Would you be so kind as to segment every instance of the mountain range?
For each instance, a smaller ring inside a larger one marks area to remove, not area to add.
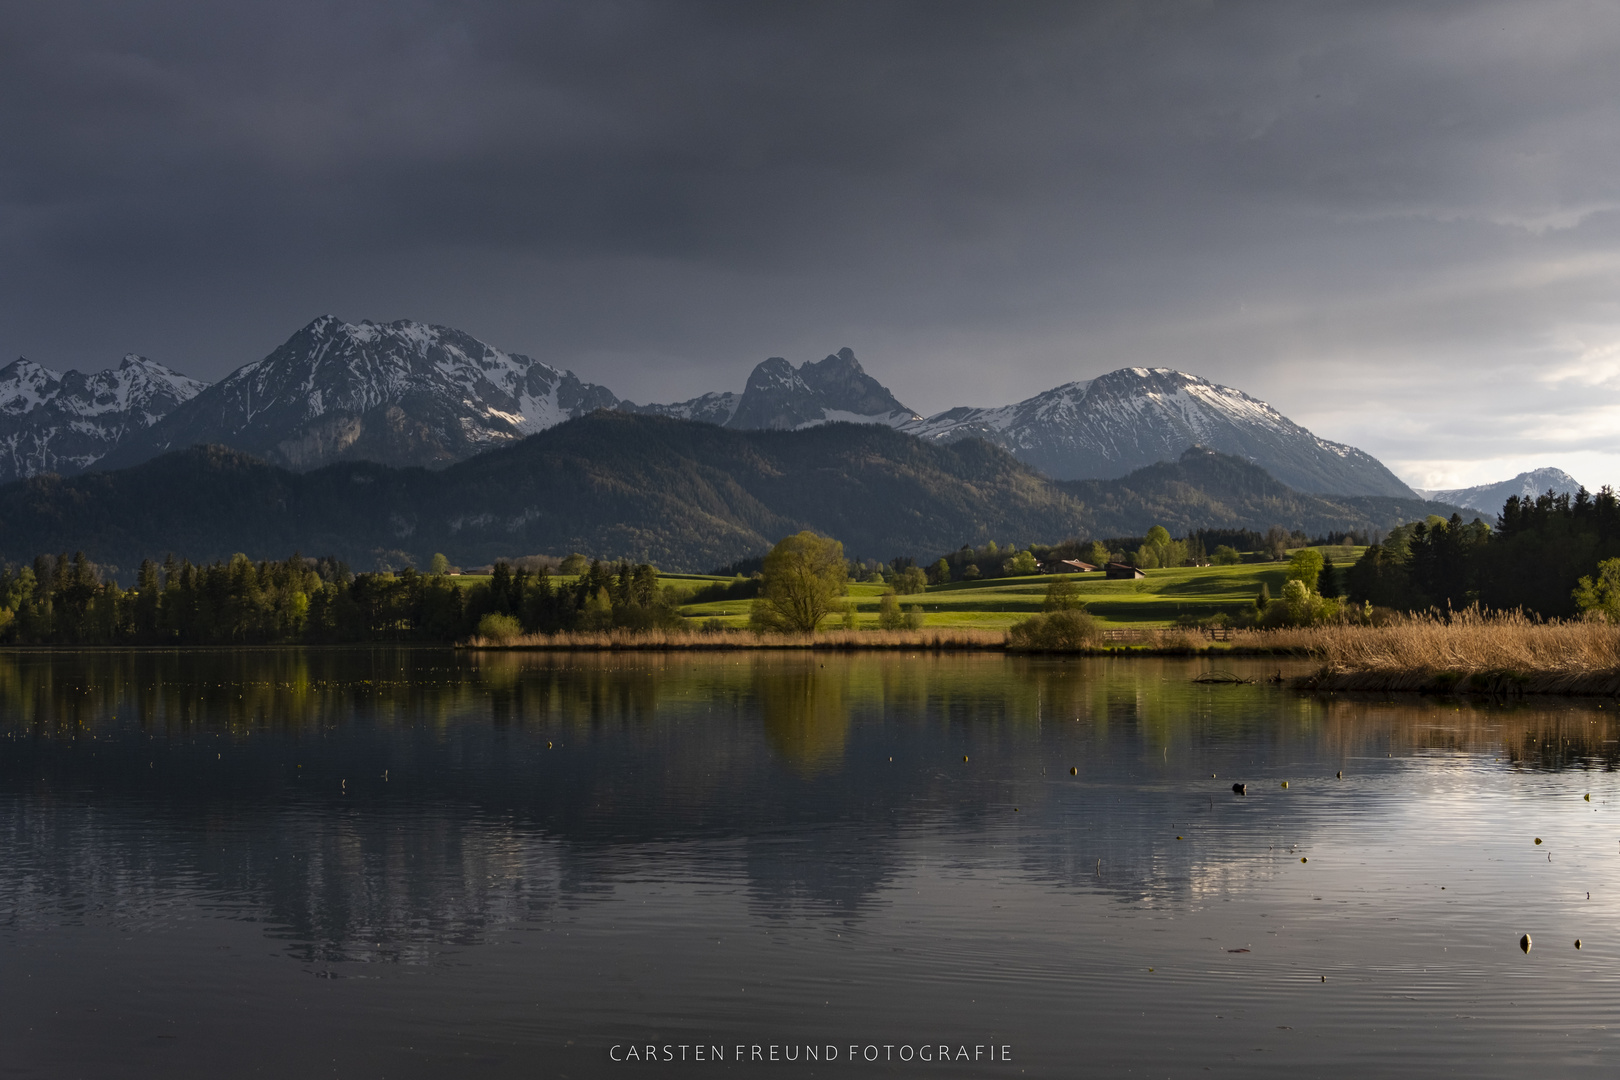
[[[352,460],[440,468],[600,409],[697,421],[737,430],[793,430],[842,420],[889,427],[939,445],[980,438],[1057,480],[1108,479],[1177,455],[1196,444],[1255,462],[1295,491],[1414,498],[1416,494],[1369,454],[1316,436],[1255,397],[1169,368],[1124,368],[998,408],[958,407],[925,418],[905,406],[846,349],[797,366],[777,356],[756,365],[741,392],[715,392],[675,404],[636,404],[541,361],[498,349],[456,329],[408,321],[353,324],[322,315],[263,359],[244,365],[210,387],[134,357],[114,372],[58,376],[21,359],[0,374],[1,479],[130,466],[176,448],[222,444],[297,471]],[[123,392],[47,390],[116,383],[122,372],[132,388]]]
[[[957,408],[901,427],[928,440],[977,436],[1002,447],[1024,461],[1060,480],[1116,477],[1161,460],[1173,460],[1189,446],[1199,445],[1253,461],[1293,488],[1307,492],[1415,497],[1415,493],[1377,460],[1359,449],[1322,439],[1284,417],[1275,407],[1241,392],[1170,368],[1120,368],[1090,381],[1066,384],[1013,405],[989,409]]]
[[[348,459],[441,467],[596,409],[617,407],[618,399],[605,389],[531,358],[498,350],[460,331],[410,322],[349,324],[325,315],[306,326],[265,359],[241,367],[151,425],[133,433],[108,452],[101,467],[135,464],[172,449],[205,444],[228,445],[296,470]]]
[[[148,428],[203,391],[208,384],[183,376],[149,359],[128,354],[117,367],[88,375],[75,371],[59,373],[22,358],[0,369],[0,480],[51,472],[73,474],[94,465],[115,447]]]
[[[1516,496],[1533,498],[1549,491],[1562,494],[1574,494],[1583,486],[1566,472],[1555,468],[1543,468],[1519,474],[1511,479],[1495,483],[1459,489],[1437,490],[1422,490],[1418,492],[1422,497],[1482,511],[1492,516],[1488,519],[1493,521],[1509,497]]]
[[[839,538],[850,555],[887,558],[897,554],[936,556],[966,543],[1053,541],[1064,538],[1140,535],[1156,523],[1180,533],[1195,527],[1266,528],[1275,524],[1314,532],[1383,528],[1456,507],[1388,496],[1320,496],[1295,492],[1249,461],[1201,448],[1114,480],[1054,481],[1000,449],[976,438],[944,443],[921,440],[883,425],[838,422],[791,430],[732,429],[709,423],[602,410],[436,470],[354,460],[300,473],[218,445],[173,451],[127,469],[33,478],[0,486],[0,560],[23,561],[41,552],[84,550],[94,559],[125,568],[172,551],[194,559],[284,557],[294,551],[342,556],[358,568],[424,564],[435,551],[466,565],[522,554],[579,552],[653,562],[667,570],[701,570],[758,553],[782,536],[807,528]]]

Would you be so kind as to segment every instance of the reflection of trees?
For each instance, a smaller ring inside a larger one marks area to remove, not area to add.
[[[851,712],[847,698],[848,667],[835,663],[830,673],[823,661],[808,655],[793,663],[755,667],[754,690],[760,706],[763,728],[770,744],[780,758],[801,775],[810,776],[839,763],[843,756]]]
[[[1607,710],[1600,711],[1558,700],[1530,699],[1510,702],[1488,699],[1456,699],[1412,696],[1402,700],[1358,700],[1356,695],[1337,695],[1312,701],[1319,714],[1317,739],[1343,758],[1388,754],[1402,756],[1418,751],[1500,754],[1506,764],[1550,770],[1598,768],[1611,771],[1620,765],[1620,745],[1616,741],[1615,717]]]
[[[1503,757],[1501,768],[1616,767],[1616,724],[1609,714],[1565,702],[1461,703],[1430,698],[1385,702],[1303,696],[1271,686],[1196,687],[1189,678],[1201,661],[1017,659],[993,655],[871,654],[474,654],[443,649],[0,654],[0,868],[49,851],[51,863],[29,877],[0,871],[0,924],[18,925],[69,902],[125,913],[160,912],[177,880],[257,908],[300,956],[405,958],[436,943],[476,940],[498,927],[605,890],[643,858],[708,860],[705,871],[745,879],[762,914],[817,907],[857,914],[907,865],[909,837],[933,832],[976,845],[1021,806],[1020,846],[1025,872],[1056,887],[1181,896],[1222,889],[1238,868],[1200,860],[1201,846],[1172,839],[1196,814],[1243,813],[1245,830],[1313,829],[1281,800],[1220,803],[1223,790],[1258,761],[1298,764],[1298,776],[1330,777],[1350,757],[1367,771],[1432,748]],[[1270,674],[1275,662],[1224,663],[1247,674]]]

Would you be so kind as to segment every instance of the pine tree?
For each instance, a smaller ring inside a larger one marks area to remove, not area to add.
[[[1340,594],[1340,587],[1336,569],[1330,556],[1324,555],[1323,565],[1319,573],[1317,581],[1317,591],[1322,597],[1335,598]]]

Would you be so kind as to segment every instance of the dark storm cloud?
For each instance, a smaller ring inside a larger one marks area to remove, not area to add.
[[[1416,472],[1504,454],[1501,433],[1516,411],[1553,416],[1574,394],[1592,413],[1576,452],[1607,454],[1605,350],[1620,340],[1615,208],[1620,206],[1620,9],[1597,3],[822,4],[530,3],[46,3],[10,5],[0,24],[0,347],[60,366],[99,367],[131,348],[207,378],[262,355],[313,314],[437,320],[570,367],[641,401],[739,384],[750,363],[773,352],[807,360],[847,343],[914,408],[1001,401],[1127,363],[1167,363],[1247,388],[1334,437],[1356,440]],[[1514,436],[1522,454],[1538,454],[1550,425],[1537,421]]]

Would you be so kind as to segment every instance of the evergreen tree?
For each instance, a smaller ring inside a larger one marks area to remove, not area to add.
[[[1340,586],[1336,568],[1330,556],[1324,555],[1322,566],[1317,579],[1317,591],[1322,597],[1333,598],[1340,596]]]

